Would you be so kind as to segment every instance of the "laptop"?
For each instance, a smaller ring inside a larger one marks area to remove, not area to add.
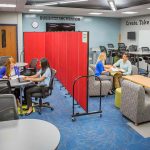
[[[18,77],[18,81],[19,83],[30,82],[29,80],[25,80],[21,77],[22,78]]]

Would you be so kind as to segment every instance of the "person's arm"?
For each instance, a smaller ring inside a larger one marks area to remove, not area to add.
[[[119,60],[114,64],[112,65],[115,67],[121,66],[120,65],[121,60]]]
[[[96,64],[95,74],[96,76],[101,75],[101,74],[104,70],[103,69],[103,64],[99,62]]]
[[[0,78],[4,78],[2,77],[4,76],[6,72],[6,68],[4,67],[3,66],[0,70]]]
[[[41,72],[41,69],[40,71],[35,74],[36,75],[29,76],[25,76],[26,79],[27,77],[31,79],[36,78],[38,78],[40,76]]]
[[[128,66],[128,70],[127,71],[122,74],[124,75],[131,75],[132,70],[132,66],[130,62],[129,62]]]
[[[28,80],[35,82],[40,82],[44,80],[45,80],[46,77],[43,75],[43,76],[39,78],[35,78],[27,77],[23,79]]]

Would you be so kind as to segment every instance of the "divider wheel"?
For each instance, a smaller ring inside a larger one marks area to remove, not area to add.
[[[74,117],[72,117],[72,122],[76,121],[76,118]]]

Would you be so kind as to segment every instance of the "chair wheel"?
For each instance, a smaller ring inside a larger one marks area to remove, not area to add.
[[[52,106],[51,108],[52,112],[54,109]]]
[[[72,117],[72,122],[76,121],[76,118],[74,117]]]
[[[102,114],[100,114],[100,117],[102,117]]]

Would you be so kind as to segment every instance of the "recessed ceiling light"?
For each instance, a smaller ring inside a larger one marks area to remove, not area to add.
[[[149,9],[150,9],[150,8],[146,8]]]
[[[35,9],[29,9],[30,12],[43,12],[43,10]]]
[[[116,11],[117,10],[114,0],[108,0],[108,3],[113,11]]]
[[[65,1],[60,1],[59,4],[74,3],[77,2],[89,1],[87,0],[67,0]]]
[[[0,4],[0,7],[16,7],[16,5],[14,4]]]
[[[104,13],[92,12],[87,14],[94,15],[100,15]]]
[[[35,6],[46,6],[57,5],[59,3],[57,2],[51,2],[47,3],[43,3],[35,4]]]
[[[139,12],[137,12],[127,11],[129,12],[121,12],[124,14],[135,14]]]

